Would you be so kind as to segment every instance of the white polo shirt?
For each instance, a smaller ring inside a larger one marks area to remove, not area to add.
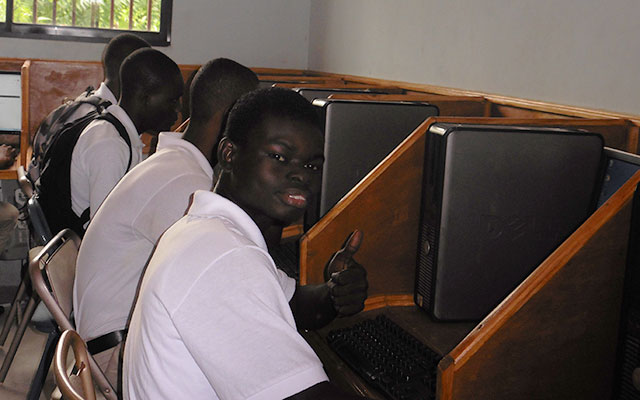
[[[295,290],[295,281],[278,269],[269,255],[262,234],[251,218],[239,206],[213,192],[197,191],[188,214],[167,230],[160,240],[147,268],[133,315],[125,348],[123,386],[125,399],[281,399],[300,392],[327,379],[320,361],[305,340],[299,335],[288,303]]]
[[[191,194],[198,189],[210,190],[212,186],[212,167],[202,153],[191,143],[181,139],[181,133],[160,133],[157,152],[134,168],[118,183],[97,212],[83,239],[78,256],[76,278],[74,288],[74,308],[77,331],[86,341],[107,333],[124,329],[129,315],[140,276],[161,234],[186,213]]]
[[[73,150],[70,171],[71,204],[74,211],[79,217],[86,208],[90,206],[90,216],[92,219],[97,210],[109,193],[127,171],[127,167],[130,152],[129,147],[113,125],[107,121],[101,120],[91,121],[81,134]],[[116,104],[107,107],[107,111],[116,117],[125,127],[132,146],[131,168],[136,165],[142,160],[142,151],[143,145],[135,126],[124,110]]]

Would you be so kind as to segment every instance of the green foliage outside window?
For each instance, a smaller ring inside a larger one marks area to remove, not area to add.
[[[69,26],[111,29],[111,3],[114,3],[113,29],[159,32],[160,28],[160,20],[161,0],[152,1],[151,20],[148,30],[148,16],[147,9],[149,0],[133,0],[133,11],[131,28],[129,22],[130,0],[57,0],[55,26]],[[14,0],[14,8],[13,23],[34,24],[33,15],[34,0]],[[53,25],[53,0],[37,0],[37,12],[35,24],[46,25]],[[6,22],[6,0],[0,0],[0,22]],[[74,25],[72,9],[75,2],[76,21]]]

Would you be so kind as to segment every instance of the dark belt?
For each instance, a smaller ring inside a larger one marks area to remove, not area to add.
[[[127,330],[121,330],[117,331],[114,331],[93,339],[87,342],[87,347],[90,354],[93,355],[97,354],[114,347],[123,341],[126,335]]]

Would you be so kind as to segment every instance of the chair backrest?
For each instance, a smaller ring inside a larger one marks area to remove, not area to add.
[[[24,167],[21,165],[17,167],[17,173],[19,186],[27,198],[31,198],[34,192],[32,183],[27,176]]]
[[[76,261],[81,240],[75,232],[68,228],[61,231],[46,244],[39,254],[32,259],[29,266],[29,272],[33,288],[51,313],[62,331],[75,329],[70,319],[73,305],[73,285],[75,277]],[[89,363],[93,378],[104,396],[108,399],[117,399],[117,394],[93,358],[89,355]]]
[[[62,334],[57,345],[55,355],[53,367],[57,385],[63,396],[63,398],[71,400],[95,400],[96,396],[91,373],[90,358],[85,343],[79,335],[74,330],[65,330]],[[79,393],[72,383],[67,371],[67,361],[70,347],[74,352],[75,375],[79,378],[82,390],[82,394]]]
[[[34,239],[37,245],[44,246],[53,237],[43,211],[39,203],[37,194],[34,194],[28,201],[28,206],[29,219],[32,227]]]
[[[77,235],[70,229],[65,229],[59,233],[45,245],[43,249],[30,262],[30,275],[33,285],[39,296],[51,312],[59,326],[63,329],[74,329],[69,319],[72,309],[73,284],[75,277],[76,262],[80,241]]]

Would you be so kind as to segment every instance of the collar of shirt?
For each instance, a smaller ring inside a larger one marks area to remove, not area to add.
[[[116,104],[112,104],[105,110],[114,115],[123,125],[126,129],[128,134],[131,141],[132,148],[141,150],[144,146],[144,144],[140,138],[139,134],[133,122],[128,115],[125,110]]]
[[[192,204],[187,213],[188,217],[199,218],[222,218],[232,221],[241,233],[263,250],[268,253],[268,249],[266,243],[262,234],[258,227],[248,214],[233,202],[218,194],[209,191],[199,190],[194,193]]]
[[[213,178],[213,169],[209,162],[199,149],[190,142],[182,139],[183,133],[179,132],[161,132],[158,137],[157,152],[160,152],[167,148],[180,148],[185,150],[192,154],[198,164],[207,175],[208,176]]]
[[[112,92],[104,82],[102,82],[99,87],[93,94],[103,99],[107,100],[113,104],[117,104],[118,100]]]

